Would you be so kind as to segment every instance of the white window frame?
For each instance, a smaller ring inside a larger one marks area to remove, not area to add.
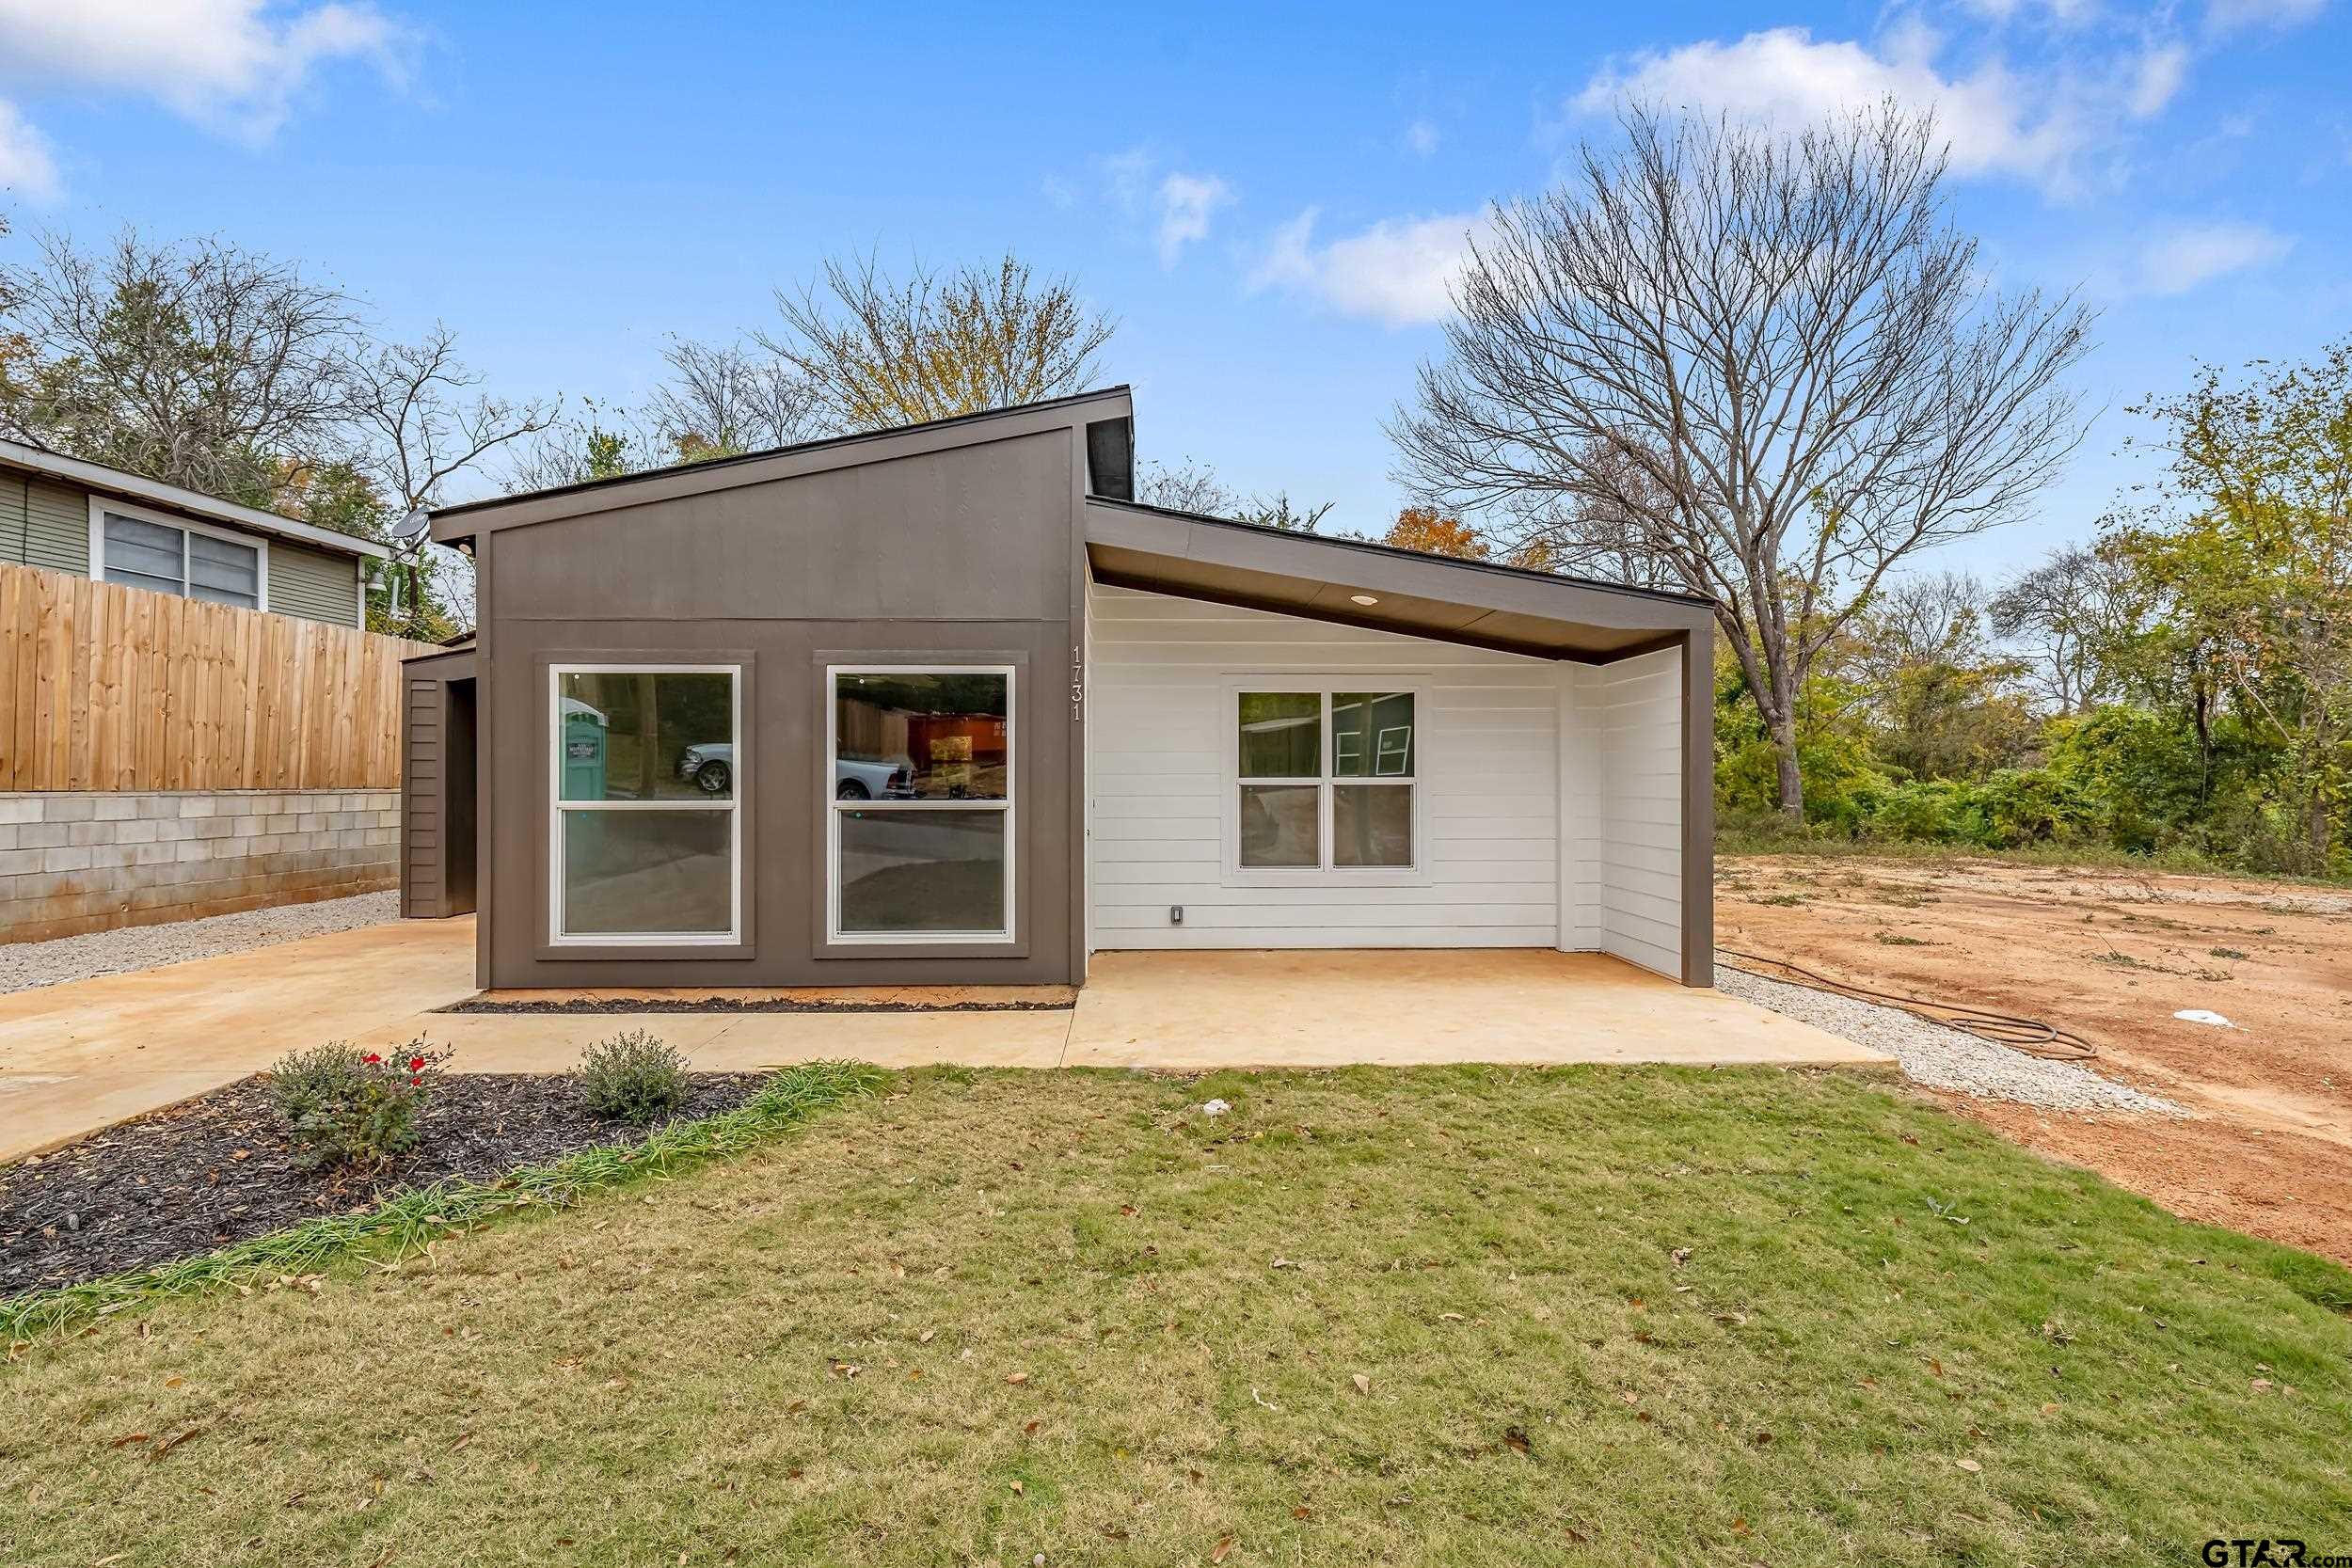
[[[1420,737],[1425,732],[1428,699],[1423,676],[1378,672],[1278,673],[1228,677],[1219,717],[1225,735],[1222,884],[1231,887],[1313,886],[1366,888],[1430,885],[1427,843],[1427,784],[1419,774]],[[1247,693],[1314,694],[1319,701],[1318,776],[1243,779],[1240,772],[1240,700]],[[1378,774],[1378,731],[1371,736],[1373,774],[1336,778],[1333,694],[1366,690],[1410,695],[1414,701],[1413,774]],[[1241,861],[1240,800],[1243,786],[1316,787],[1319,865],[1297,867],[1247,867]],[[1355,787],[1410,787],[1412,860],[1409,865],[1352,867],[1334,865],[1334,789]]]
[[[741,944],[743,924],[743,823],[749,751],[742,735],[744,665],[735,663],[630,662],[572,662],[548,665],[548,946],[553,947],[723,947]],[[566,675],[724,674],[730,677],[731,784],[727,800],[565,800],[563,797],[564,734],[562,682]],[[572,813],[588,811],[726,812],[730,817],[730,923],[725,932],[566,933],[564,929],[564,817]]]
[[[1017,781],[1019,680],[1017,667],[1007,664],[959,664],[900,661],[882,663],[829,664],[824,667],[824,740],[818,759],[818,790],[827,813],[824,864],[827,943],[841,946],[950,946],[1011,945],[1018,941],[1017,869]],[[867,674],[996,674],[1006,679],[1006,790],[1002,800],[839,800],[834,792],[838,710],[837,676]],[[1004,928],[998,931],[844,932],[841,919],[840,824],[844,811],[889,813],[1000,811],[1004,816]]]
[[[89,574],[93,580],[104,581],[105,541],[104,517],[111,515],[177,529],[183,535],[180,597],[194,597],[187,593],[189,562],[186,535],[191,532],[205,534],[257,550],[257,610],[269,611],[269,542],[263,537],[149,507],[106,498],[93,492],[88,498]],[[221,601],[197,599],[200,603],[217,603]]]

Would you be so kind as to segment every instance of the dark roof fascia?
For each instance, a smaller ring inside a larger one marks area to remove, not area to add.
[[[445,544],[501,530],[637,506],[785,479],[1064,429],[1082,428],[1089,418],[1133,417],[1130,390],[1122,385],[1086,393],[887,430],[836,437],[758,452],[439,508],[432,513],[432,537]]]
[[[439,649],[437,654],[401,654],[400,670],[407,674],[436,674],[443,679],[464,679],[472,673],[472,662],[475,658],[475,647],[468,641],[451,649]]]
[[[1410,549],[1372,540],[1343,536],[1291,532],[1243,520],[1186,512],[1107,497],[1089,496],[1087,504],[1168,518],[1263,537],[1298,540],[1410,561],[1470,570],[1547,584],[1565,584],[1596,591],[1642,597],[1713,610],[1715,602],[1708,596],[1676,590],[1656,589]]]
[[[1573,578],[1358,541],[1276,531],[1263,526],[1090,497],[1085,503],[1086,536],[1089,544],[1358,589],[1613,629],[1681,633],[1709,625],[1713,604],[1702,596]]]

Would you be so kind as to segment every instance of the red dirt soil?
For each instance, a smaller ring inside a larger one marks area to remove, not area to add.
[[[1718,865],[1718,945],[1791,960],[1848,983],[2041,1018],[2091,1040],[2101,1052],[2094,1069],[2186,1106],[2193,1118],[2058,1113],[1944,1094],[1939,1099],[2028,1148],[2087,1166],[2185,1216],[2263,1236],[2352,1263],[2352,894],[2287,882],[1997,863],[1773,856],[1725,858]],[[2174,1012],[2197,1007],[2224,1015],[2233,1028],[2176,1021]]]

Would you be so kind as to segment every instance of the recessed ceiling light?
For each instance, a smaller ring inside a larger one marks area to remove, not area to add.
[[[1375,595],[1364,594],[1351,594],[1351,601],[1355,604],[1368,607],[1376,605],[1381,601]]]

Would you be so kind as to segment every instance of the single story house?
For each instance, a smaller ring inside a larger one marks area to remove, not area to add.
[[[1695,987],[1711,983],[1711,607],[1704,600],[1171,512],[1135,501],[1133,402],[1122,388],[931,423],[438,509],[432,535],[474,556],[477,642],[407,664],[405,852],[412,914],[478,911],[478,978],[494,988],[1084,982],[1090,953],[1121,948],[1518,947],[1600,950]]]
[[[0,440],[0,561],[353,628],[362,628],[369,562],[386,559],[390,551],[375,542],[14,441]]]

